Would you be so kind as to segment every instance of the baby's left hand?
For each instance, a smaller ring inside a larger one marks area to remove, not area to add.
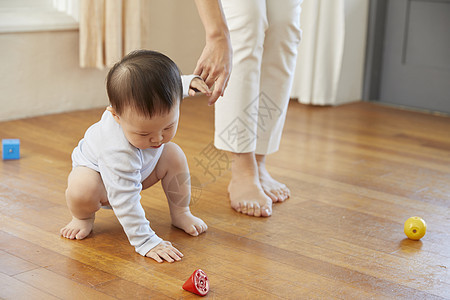
[[[190,86],[189,92],[189,96],[195,96],[196,92],[200,92],[203,93],[208,96],[211,96],[211,92],[207,85],[206,84],[202,79],[196,77],[191,81]]]

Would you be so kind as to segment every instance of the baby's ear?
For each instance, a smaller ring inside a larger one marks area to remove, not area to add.
[[[117,123],[120,124],[120,118],[118,114],[116,112],[112,106],[109,106],[105,109],[110,112]]]

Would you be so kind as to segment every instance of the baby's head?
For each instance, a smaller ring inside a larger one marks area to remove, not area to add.
[[[155,51],[147,50],[137,50],[130,53],[112,67],[107,76],[106,82],[107,92],[111,105],[119,116],[128,108],[143,116],[150,117],[167,113],[171,110],[173,106],[179,103],[183,94],[180,72],[176,64],[169,58],[163,54]]]
[[[107,92],[111,105],[108,109],[116,120],[121,126],[127,140],[134,146],[141,149],[156,148],[169,141],[174,137],[177,128],[179,115],[179,106],[183,93],[180,71],[174,62],[166,56],[158,52],[147,50],[138,50],[130,53],[112,67],[107,76],[106,82]]]

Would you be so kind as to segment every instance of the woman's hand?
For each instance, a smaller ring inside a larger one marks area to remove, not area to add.
[[[208,104],[211,105],[215,103],[219,97],[223,95],[230,76],[232,64],[232,49],[229,31],[225,18],[220,0],[195,0],[199,15],[204,27],[206,36],[206,43],[193,74],[201,76],[210,89],[214,88],[212,93],[209,98]]]
[[[194,74],[202,77],[208,87],[210,88],[215,87],[209,98],[208,104],[211,105],[215,103],[220,96],[222,96],[227,86],[231,71],[231,45],[228,38],[217,38],[208,40],[203,51],[197,63],[196,69],[194,70]]]

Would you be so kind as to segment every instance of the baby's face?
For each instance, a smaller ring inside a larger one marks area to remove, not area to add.
[[[172,140],[176,133],[179,119],[179,103],[174,105],[171,111],[163,115],[156,115],[150,118],[142,116],[127,108],[121,116],[113,114],[114,117],[121,126],[125,136],[130,143],[138,149],[158,148],[162,145]]]

